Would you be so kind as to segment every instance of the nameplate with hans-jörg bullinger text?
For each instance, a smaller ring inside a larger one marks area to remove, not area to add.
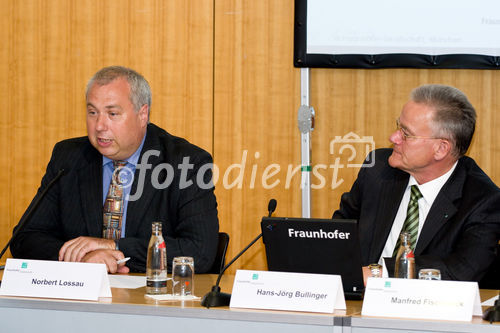
[[[92,300],[97,301],[99,297],[112,297],[106,266],[106,264],[50,261],[36,260],[12,259],[7,259],[0,289],[0,295],[7,296],[39,297],[46,298],[74,299],[79,300]]]
[[[461,321],[471,321],[473,316],[482,316],[479,294],[479,290],[477,282],[434,280],[403,279],[389,278],[368,278],[361,314],[366,316],[396,317],[401,318],[446,320]]]
[[[335,310],[345,310],[346,306],[341,279],[340,275],[277,272],[265,271],[241,270],[237,270],[234,281],[230,303],[230,308],[240,308],[263,309],[331,313]]]

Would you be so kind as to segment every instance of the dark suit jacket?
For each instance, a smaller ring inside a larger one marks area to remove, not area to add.
[[[461,157],[453,173],[438,194],[429,212],[415,248],[415,258],[417,273],[420,268],[436,268],[440,270],[443,279],[474,281],[479,281],[495,258],[495,250],[500,234],[500,190],[470,157]],[[375,151],[375,166],[362,168],[350,192],[343,194],[340,205],[340,209],[334,212],[333,217],[358,219],[363,265],[378,262],[388,237],[405,189],[408,183],[409,175],[401,170],[390,167],[387,159],[392,153],[392,149],[380,149]],[[392,261],[388,266],[394,265]]]
[[[143,192],[138,200],[128,202],[125,237],[119,240],[119,249],[127,256],[131,257],[127,264],[133,271],[145,271],[148,244],[151,234],[151,225],[153,221],[162,221],[169,267],[174,256],[194,256],[196,272],[202,273],[210,268],[215,256],[218,239],[218,228],[217,205],[211,182],[211,171],[205,167],[198,173],[199,168],[213,161],[210,154],[183,139],[171,135],[153,124],[149,124],[145,141],[138,164],[145,152],[157,151],[146,160],[153,165],[141,174],[138,165],[130,194],[135,195],[139,183],[143,184]],[[65,173],[49,192],[25,227],[12,242],[11,251],[14,257],[53,260],[57,260],[60,247],[68,240],[81,236],[102,237],[103,209],[102,194],[102,156],[90,143],[86,136],[62,141],[56,144],[37,196],[60,169],[64,169]],[[183,177],[178,166],[185,158],[193,165]],[[170,177],[172,185],[160,190],[152,184],[165,184]],[[194,184],[181,189],[179,183],[182,178]],[[209,186],[197,187],[197,177]],[[173,168],[167,168],[165,164],[169,164]]]

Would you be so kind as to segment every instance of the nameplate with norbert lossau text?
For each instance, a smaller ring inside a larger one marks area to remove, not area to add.
[[[14,296],[69,299],[84,300],[92,300],[97,301],[99,297],[112,297],[107,271],[105,264],[67,262],[36,260],[14,259],[7,259],[0,289],[0,295],[7,296]]]
[[[479,294],[478,282],[472,282],[437,280],[400,279],[392,278],[368,278],[361,314],[365,316],[395,317],[402,318],[447,320],[460,321],[471,321],[473,316],[482,316]]]
[[[346,306],[341,279],[339,275],[295,273],[267,271],[237,270],[233,285],[230,307],[235,308],[267,309],[278,310],[332,313],[336,310],[345,310]]]

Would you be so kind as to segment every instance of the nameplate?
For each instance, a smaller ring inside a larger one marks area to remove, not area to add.
[[[330,313],[332,313],[336,310],[345,310],[346,306],[340,275],[309,274],[245,270],[237,270],[234,281],[230,303],[230,308],[240,308],[263,309]]]
[[[92,300],[97,301],[99,297],[112,297],[109,281],[105,264],[84,263],[15,259],[7,259],[7,260],[0,288],[0,295],[9,296],[35,297],[69,299],[86,300]]]
[[[397,317],[401,318],[430,319],[462,321],[471,321],[473,315],[482,316],[479,294],[478,282],[469,282],[434,280],[402,279],[386,278],[369,278],[366,287],[361,314],[368,316]]]

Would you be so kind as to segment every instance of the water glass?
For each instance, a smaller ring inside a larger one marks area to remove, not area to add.
[[[383,271],[382,265],[376,263],[372,264],[371,264],[368,266],[371,272],[372,277],[381,278],[383,274],[382,275]]]
[[[418,278],[420,279],[427,280],[441,280],[441,276],[440,271],[439,269],[420,269],[418,274]]]
[[[172,294],[176,296],[187,296],[194,295],[194,261],[192,257],[176,257],[173,259],[172,270]]]

